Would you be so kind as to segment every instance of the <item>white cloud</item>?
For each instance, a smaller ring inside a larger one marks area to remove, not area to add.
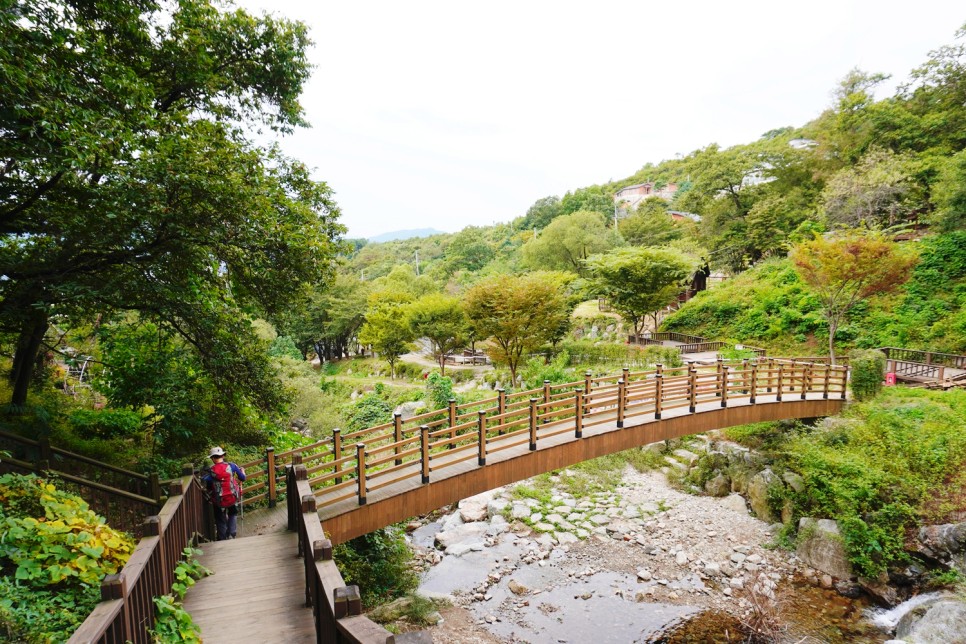
[[[830,91],[852,66],[894,74],[899,81],[925,60],[928,51],[951,41],[966,17],[959,2],[924,0],[913,5],[891,1],[741,2],[490,2],[375,2],[321,3],[293,0],[246,0],[240,5],[306,21],[316,43],[310,55],[317,68],[302,100],[313,127],[282,141],[283,148],[317,169],[316,176],[333,186],[351,236],[368,236],[399,228],[432,227],[450,231],[520,216],[537,198],[630,175],[642,166],[715,142],[726,146],[751,141],[770,128],[807,123],[830,103]]]

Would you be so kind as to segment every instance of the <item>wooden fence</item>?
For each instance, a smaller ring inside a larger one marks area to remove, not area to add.
[[[299,554],[303,559],[305,571],[305,604],[313,608],[317,642],[325,644],[392,644],[397,640],[390,632],[361,614],[361,599],[358,586],[347,586],[332,558],[333,544],[326,537],[316,508],[316,498],[309,483],[307,469],[297,454],[286,470],[288,529],[298,532]]]
[[[65,490],[83,497],[93,510],[104,516],[112,527],[130,532],[138,537],[143,536],[143,518],[158,511],[167,482],[160,481],[156,474],[145,475],[113,466],[82,455],[52,446],[45,438],[37,441],[5,432],[0,432],[0,449],[8,451],[12,457],[0,456],[0,471],[11,471],[43,475],[54,474],[58,479],[58,486]]]
[[[168,499],[157,515],[148,517],[144,522],[146,536],[142,537],[127,563],[119,573],[105,577],[101,585],[101,601],[70,639],[67,644],[122,644],[129,642],[136,644],[148,644],[153,641],[148,630],[154,627],[155,613],[154,597],[170,593],[174,581],[173,573],[185,547],[196,542],[199,537],[213,538],[213,521],[204,504],[201,486],[189,465],[185,470],[182,477],[173,481],[170,486]]]
[[[616,422],[620,428],[628,417],[661,417],[662,412],[683,407],[694,413],[699,406],[710,403],[726,407],[732,400],[746,399],[753,404],[758,396],[771,396],[781,402],[783,395],[805,398],[807,393],[846,397],[847,371],[845,367],[771,359],[702,365],[692,364],[681,367],[635,372],[625,369],[619,374],[594,378],[588,371],[583,380],[555,385],[545,382],[543,387],[510,394],[500,389],[494,397],[461,405],[452,400],[447,407],[404,419],[397,413],[392,421],[347,434],[335,429],[332,438],[290,452],[301,456],[309,485],[330,504],[353,498],[365,505],[369,493],[405,480],[429,481],[433,473],[472,460],[484,466],[488,455],[523,444],[535,451],[539,440],[569,432],[580,438],[585,428]]]
[[[966,370],[966,356],[962,355],[916,350],[892,347],[885,347],[878,349],[885,354],[887,359],[900,362],[917,363],[927,365],[933,365]]]

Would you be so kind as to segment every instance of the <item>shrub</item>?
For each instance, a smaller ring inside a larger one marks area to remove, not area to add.
[[[142,428],[142,415],[136,412],[120,409],[108,409],[96,410],[78,409],[70,413],[69,422],[78,436],[84,439],[99,438],[103,439],[126,438],[131,437],[140,432]]]
[[[402,531],[396,526],[390,526],[353,539],[336,547],[333,557],[347,585],[355,584],[359,586],[363,605],[369,609],[378,603],[402,596],[415,590],[418,584],[418,579],[411,566],[412,554],[405,541]]]
[[[272,342],[268,350],[268,355],[272,357],[287,357],[297,361],[304,361],[304,357],[297,347],[293,340],[288,336],[278,336]]]
[[[2,579],[0,602],[0,626],[11,633],[28,633],[27,641],[65,641],[99,601],[99,584],[105,575],[116,573],[128,559],[135,545],[130,536],[111,528],[78,497],[59,490],[47,480],[31,475],[5,474],[0,477],[0,527],[5,536],[0,542],[0,569],[11,572],[10,576]]]
[[[447,407],[450,399],[456,398],[453,388],[453,381],[450,377],[441,375],[438,371],[434,371],[427,377],[427,406],[432,410],[442,409]]]
[[[885,371],[886,357],[880,350],[857,350],[850,353],[850,362],[851,370],[850,387],[854,397],[860,401],[875,397],[881,390]]]

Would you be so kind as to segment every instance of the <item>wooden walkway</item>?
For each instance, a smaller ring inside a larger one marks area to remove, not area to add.
[[[184,606],[201,629],[205,644],[240,644],[249,642],[261,644],[316,642],[312,610],[304,605],[304,568],[302,560],[297,557],[298,537],[295,532],[273,532],[267,534],[205,544],[199,561],[212,571],[212,575],[200,580],[187,593]]]

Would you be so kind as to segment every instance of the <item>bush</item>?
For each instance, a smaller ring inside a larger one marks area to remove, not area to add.
[[[405,541],[402,531],[396,526],[390,526],[353,539],[336,547],[333,556],[347,585],[355,584],[359,586],[363,604],[368,609],[379,603],[393,599],[414,591],[418,584],[418,579],[411,566],[412,554]]]
[[[70,424],[79,437],[85,439],[98,438],[102,439],[131,438],[142,430],[142,415],[136,412],[120,409],[109,409],[95,410],[79,409],[70,413],[69,418]]]
[[[857,350],[850,353],[850,363],[851,369],[850,386],[852,393],[856,400],[862,401],[875,397],[881,390],[885,371],[886,357],[880,350]]]
[[[287,336],[278,336],[272,342],[268,350],[268,355],[272,357],[287,357],[297,361],[304,361],[304,357],[297,347],[293,340]]]
[[[31,475],[5,474],[0,477],[0,527],[5,537],[0,541],[0,570],[10,574],[0,580],[0,626],[9,633],[26,634],[27,641],[65,641],[90,612],[99,600],[99,585],[105,575],[115,573],[124,565],[134,548],[134,541],[126,534],[112,529],[78,497],[59,490],[47,480]]]
[[[457,398],[453,390],[453,381],[450,377],[441,375],[439,371],[434,371],[427,377],[427,406],[433,410],[442,409],[448,407],[449,401],[451,399]]]

